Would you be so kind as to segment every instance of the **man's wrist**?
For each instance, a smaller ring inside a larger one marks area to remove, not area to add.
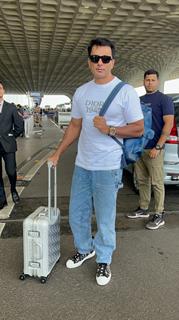
[[[116,134],[116,128],[112,126],[109,126],[108,135],[111,136],[115,136]]]
[[[157,150],[162,150],[164,147],[164,145],[158,144],[155,146],[156,151]]]

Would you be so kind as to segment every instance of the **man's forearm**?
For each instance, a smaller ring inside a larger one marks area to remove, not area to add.
[[[168,120],[165,124],[164,124],[161,135],[157,143],[157,144],[162,145],[164,145],[167,139],[170,134],[171,130],[173,126],[173,119]]]
[[[100,116],[95,116],[93,120],[94,125],[101,133],[106,134],[110,134],[110,129],[111,127],[114,128],[114,134],[111,134],[122,138],[138,137],[142,135],[144,131],[144,120],[142,119],[129,124],[122,127],[118,127],[112,126],[107,125],[106,120],[104,117]]]
[[[142,120],[140,120],[136,122],[137,123],[127,125],[123,127],[116,127],[116,133],[115,135],[119,137],[123,138],[138,137],[142,135],[144,131],[144,121]]]

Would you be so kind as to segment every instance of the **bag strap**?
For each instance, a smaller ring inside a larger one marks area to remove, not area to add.
[[[106,112],[111,103],[117,94],[120,90],[126,83],[122,81],[118,83],[113,89],[110,94],[105,101],[99,113],[100,116],[103,116]],[[117,142],[122,148],[123,146],[123,144],[115,137],[111,136],[111,138]]]
[[[124,148],[123,142],[122,144],[115,136],[111,136],[112,139],[116,142],[123,148]]]
[[[122,81],[118,83],[113,89],[110,94],[105,101],[99,113],[100,116],[103,116],[106,112],[111,103],[117,94],[120,90],[126,83]]]

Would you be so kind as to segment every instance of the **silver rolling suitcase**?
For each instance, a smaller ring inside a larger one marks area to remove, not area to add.
[[[24,263],[24,272],[20,275],[20,279],[23,280],[28,276],[34,277],[38,277],[40,279],[41,283],[45,283],[49,274],[56,263],[60,257],[60,211],[57,207],[57,179],[56,166],[54,169],[54,207],[52,207],[51,202],[51,175],[52,167],[51,163],[48,163],[48,207],[42,206],[38,208],[24,220],[23,225],[23,241]]]

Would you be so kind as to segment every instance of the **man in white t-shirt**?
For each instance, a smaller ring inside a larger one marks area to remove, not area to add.
[[[103,104],[113,89],[121,80],[116,77],[111,73],[114,66],[115,49],[114,45],[110,40],[103,38],[98,38],[91,40],[88,49],[88,64],[93,76],[93,80],[83,85],[77,89],[74,95],[72,103],[72,118],[63,138],[54,154],[49,159],[55,167],[63,152],[79,137],[77,154],[72,182],[71,191],[69,213],[69,220],[74,238],[74,245],[77,251],[74,256],[68,259],[66,263],[67,268],[75,268],[81,266],[85,260],[91,258],[96,254],[97,269],[96,276],[97,285],[106,285],[111,280],[111,273],[110,266],[112,259],[112,254],[116,247],[115,219],[116,217],[116,199],[118,190],[122,185],[121,180],[122,176],[121,163],[122,148],[110,136],[115,136],[121,140],[126,137],[136,137],[142,135],[143,131],[143,117],[138,96],[133,87],[127,84],[119,92],[114,99],[103,117],[98,115]],[[97,232],[93,239],[91,231],[91,219],[93,208],[94,207],[97,225]]]

